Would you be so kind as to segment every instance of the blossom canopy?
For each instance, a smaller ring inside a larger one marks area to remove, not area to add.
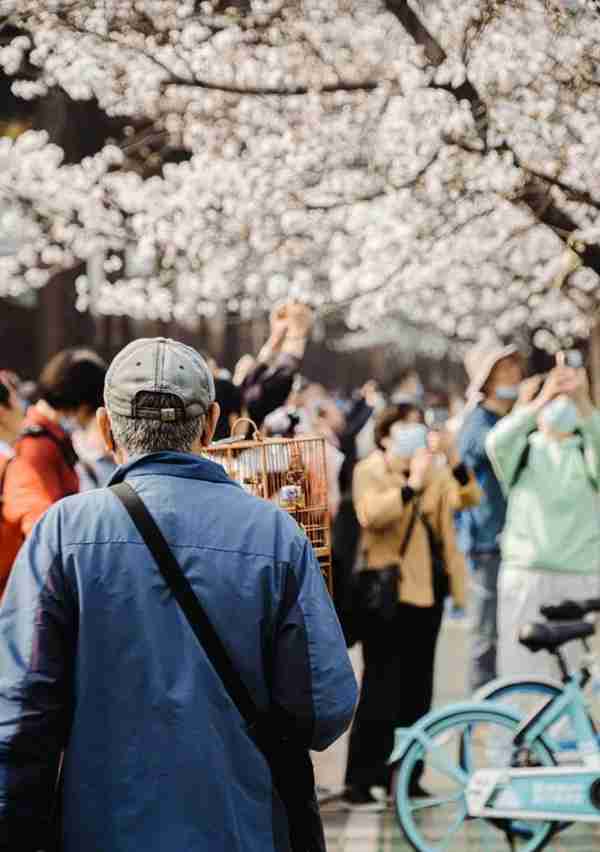
[[[43,131],[0,140],[0,239],[16,239],[15,251],[0,253],[0,295],[13,296],[44,285],[59,269],[82,266],[77,285],[79,308],[133,316],[184,321],[213,313],[219,303],[246,316],[289,294],[320,306],[345,307],[352,327],[367,326],[396,312],[449,338],[474,339],[485,324],[503,335],[525,325],[561,340],[586,334],[598,306],[600,171],[600,15],[596,3],[581,0],[329,0],[237,0],[230,3],[181,0],[0,0],[0,10],[15,34],[0,47],[0,63],[18,98],[38,100],[60,90],[69,101],[94,101],[103,113],[123,123],[122,137],[103,140],[98,153],[73,164]],[[100,263],[101,276],[85,272]]]

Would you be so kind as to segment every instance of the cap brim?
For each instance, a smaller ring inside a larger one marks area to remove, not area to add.
[[[518,353],[520,349],[514,344],[509,344],[496,352],[493,356],[487,358],[482,365],[481,369],[468,386],[466,396],[468,398],[480,393],[483,387],[489,378],[495,366],[502,360]]]

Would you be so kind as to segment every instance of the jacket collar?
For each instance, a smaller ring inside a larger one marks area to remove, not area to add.
[[[206,458],[188,453],[165,451],[134,457],[115,471],[108,484],[112,485],[121,482],[126,479],[154,475],[172,476],[180,478],[200,480],[208,482],[229,484],[237,487],[241,487],[227,475],[222,466]]]

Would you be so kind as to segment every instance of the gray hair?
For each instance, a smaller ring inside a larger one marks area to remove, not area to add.
[[[163,451],[190,452],[194,444],[202,435],[206,422],[206,415],[186,420],[164,421],[158,419],[132,418],[115,414],[108,409],[113,434],[116,444],[130,455],[139,455]],[[152,393],[152,407],[159,409],[174,406],[174,398],[169,394]],[[175,397],[175,403],[179,402]]]

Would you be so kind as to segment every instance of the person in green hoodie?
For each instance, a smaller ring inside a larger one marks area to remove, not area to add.
[[[552,655],[541,654],[534,658],[518,641],[518,632],[523,624],[539,617],[539,606],[568,598],[597,597],[600,592],[600,412],[592,406],[586,370],[566,367],[561,363],[546,377],[533,377],[522,384],[519,403],[512,414],[501,420],[488,434],[486,448],[494,469],[508,500],[507,518],[501,542],[502,566],[499,582],[499,628],[498,669],[501,676],[540,674],[556,675],[557,668]],[[576,662],[577,648],[569,646],[572,664]]]

